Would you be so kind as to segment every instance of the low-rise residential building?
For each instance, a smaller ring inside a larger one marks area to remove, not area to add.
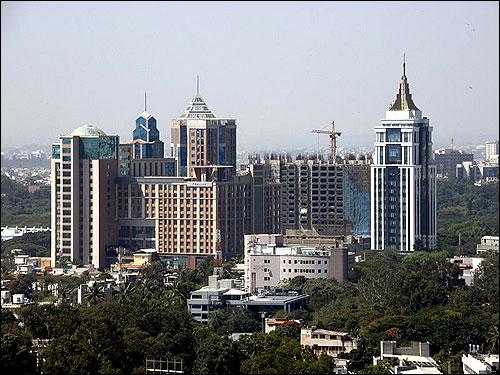
[[[265,318],[265,326],[264,330],[266,334],[272,331],[276,330],[277,327],[282,326],[301,326],[302,324],[302,320],[286,319]]]
[[[481,243],[477,245],[476,252],[479,256],[479,254],[484,254],[490,252],[499,252],[500,245],[499,244],[499,236],[483,236],[481,239]]]
[[[209,276],[209,285],[195,291],[191,292],[189,300],[187,301],[188,309],[194,319],[200,322],[208,322],[210,313],[219,308],[230,307],[241,307],[257,313],[268,313],[280,310],[290,312],[300,308],[305,308],[309,295],[299,295],[298,293],[290,292],[267,294],[262,293],[257,296],[238,288],[234,279],[219,279],[218,275]]]
[[[387,360],[393,361],[393,365],[391,368],[392,373],[397,374],[441,374],[437,363],[430,355],[430,344],[427,342],[420,342],[412,341],[410,347],[398,347],[396,341],[381,341],[380,356],[378,357],[373,357],[373,365],[376,365],[380,362]]]
[[[487,374],[498,373],[499,369],[499,354],[489,354],[467,353],[462,354],[462,366],[464,374]]]
[[[51,257],[31,257],[25,254],[18,254],[14,256],[14,263],[16,267],[15,273],[20,274],[29,274],[33,272],[40,271],[44,271],[51,268]]]
[[[350,337],[347,332],[340,332],[322,329],[318,329],[314,327],[305,327],[301,329],[300,342],[302,346],[307,346],[311,347],[316,355],[320,355],[322,352],[332,357],[337,357],[339,353],[348,353],[354,349],[357,349],[357,340]]]
[[[460,272],[459,279],[464,280],[465,285],[470,286],[473,284],[474,278],[474,274],[483,260],[483,258],[476,257],[460,256],[455,256],[452,258],[450,258],[450,262],[458,266]]]
[[[324,278],[333,278],[340,282],[346,281],[348,274],[348,250],[337,243],[337,247],[322,247],[318,248],[298,246],[292,247],[283,246],[283,236],[274,234],[262,234],[257,235],[245,235],[245,288],[253,293],[260,289],[267,289],[279,286],[282,282],[298,276],[303,276],[309,279]]]

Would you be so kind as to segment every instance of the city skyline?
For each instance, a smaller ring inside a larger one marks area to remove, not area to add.
[[[355,3],[313,4],[295,3],[282,6],[274,3],[259,7],[255,4],[151,4],[139,5],[134,3],[119,7],[108,4],[56,4],[2,3],[2,147],[8,144],[50,143],[67,130],[90,123],[126,141],[144,104],[144,91],[148,92],[148,110],[157,120],[162,140],[168,145],[170,122],[179,116],[196,91],[195,78],[198,73],[201,79],[200,93],[216,115],[223,114],[237,119],[240,150],[326,147],[328,139],[309,133],[313,128],[327,127],[333,119],[342,133],[339,145],[367,147],[373,144],[372,128],[383,116],[383,108],[390,106],[400,73],[403,52],[407,54],[407,68],[412,78],[414,99],[430,112],[435,131],[435,148],[449,144],[453,136],[456,145],[468,142],[480,143],[498,138],[498,14],[498,4],[419,4]],[[173,34],[164,28],[163,23],[183,32]],[[439,61],[430,71],[428,55]],[[426,16],[426,31],[416,24]],[[46,20],[58,16],[57,28]],[[245,33],[245,23],[255,32]],[[270,136],[263,139],[259,136],[265,130]],[[478,104],[489,111],[476,111]],[[133,18],[135,27],[126,24]],[[114,16],[104,16],[110,10]]]

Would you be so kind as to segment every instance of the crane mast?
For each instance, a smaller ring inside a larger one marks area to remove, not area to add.
[[[341,135],[341,132],[336,131],[335,128],[335,123],[336,122],[332,121],[332,127],[331,131],[317,129],[313,129],[311,133],[324,134],[328,134],[330,137],[330,143],[332,159],[335,164],[336,162],[337,142],[337,137]]]

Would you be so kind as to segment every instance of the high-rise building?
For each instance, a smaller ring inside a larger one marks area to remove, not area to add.
[[[98,268],[103,268],[105,264],[105,253],[108,246],[115,244],[117,231],[115,211],[115,178],[118,172],[118,136],[108,136],[101,130],[93,126],[88,125],[79,127],[69,135],[60,137],[58,142],[52,146],[51,174],[51,262],[54,267],[58,260],[69,261],[73,263],[82,265],[91,264]]]
[[[485,154],[486,160],[487,161],[492,161],[498,163],[499,153],[499,141],[494,141],[490,142],[485,143],[485,148],[486,156]]]
[[[427,117],[422,117],[422,113],[413,102],[408,85],[404,62],[403,72],[395,102],[390,107],[380,125],[375,127],[376,138],[375,145],[374,162],[371,167],[371,249],[378,250],[393,248],[402,251],[411,251],[421,249],[434,249],[436,245],[436,170],[432,160],[432,128]]]
[[[288,230],[309,230],[319,235],[342,236],[351,230],[344,217],[343,196],[343,164],[334,163],[330,160],[322,160],[315,156],[310,157],[300,156],[294,159],[288,155],[274,156],[266,156],[262,162],[259,156],[251,158],[249,167],[254,173],[262,168],[262,172],[267,179],[267,198],[274,196],[274,200],[268,201],[267,208],[272,203],[279,211],[279,225],[275,226],[273,232],[266,233],[284,233]],[[280,192],[273,195],[270,183],[282,186]],[[257,207],[255,212],[259,212]],[[265,233],[261,231],[257,233]]]
[[[193,167],[202,166],[221,166],[226,167],[219,174],[219,178],[226,180],[236,173],[236,119],[217,118],[209,109],[197,88],[196,94],[184,112],[171,124],[171,155],[177,159],[177,171],[180,176],[193,177],[196,171],[202,171]]]
[[[119,227],[118,242],[128,249],[155,248],[163,256],[173,256],[181,263],[193,267],[198,259],[211,255],[227,259],[243,253],[243,235],[254,232],[254,227],[260,230],[276,224],[276,216],[270,215],[269,210],[276,207],[265,204],[279,192],[269,190],[259,177],[257,172],[239,176],[234,175],[236,148],[236,129],[235,120],[216,119],[197,92],[190,106],[172,125],[172,147],[175,157],[156,159],[133,159],[130,144],[120,145],[119,155],[120,163],[120,176],[117,180],[117,211]],[[252,216],[254,207],[265,207],[261,215]],[[254,179],[258,185],[254,194],[253,185]],[[260,187],[263,193],[258,195]]]
[[[118,154],[119,152],[119,176],[168,176],[172,177],[176,175],[176,163],[175,158],[171,157],[164,158],[164,144],[160,139],[160,134],[157,125],[156,119],[149,113],[145,111],[136,119],[136,126],[132,133],[132,140],[127,143],[119,145]]]
[[[132,158],[135,159],[158,158],[164,158],[164,143],[160,140],[160,136],[156,120],[149,112],[143,111],[136,120],[136,126],[133,132],[133,140],[128,143],[133,145],[132,152]]]
[[[461,150],[451,149],[439,149],[434,151],[434,162],[436,166],[436,172],[438,177],[454,177],[456,173],[457,164],[460,164],[464,162],[474,162],[474,153],[466,153]]]

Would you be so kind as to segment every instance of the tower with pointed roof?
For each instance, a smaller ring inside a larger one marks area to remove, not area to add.
[[[171,156],[177,158],[177,169],[179,176],[193,177],[200,180],[216,177],[220,180],[226,180],[236,173],[236,119],[219,118],[210,110],[199,92],[199,79],[197,79],[196,93],[184,111],[171,125]]]
[[[145,94],[145,106],[143,111],[136,120],[136,126],[133,132],[133,139],[128,143],[133,144],[132,158],[137,159],[160,158],[164,158],[164,144],[160,139],[160,134],[157,125],[157,121],[151,114],[147,112],[146,101],[146,92]]]
[[[403,72],[395,100],[386,112],[385,118],[381,120],[381,124],[375,127],[376,138],[375,143],[374,161],[371,167],[371,249],[376,250],[391,248],[401,251],[428,250],[435,249],[437,245],[436,200],[436,169],[432,159],[432,128],[427,117],[422,117],[422,112],[413,102],[406,74],[406,61],[403,61]]]

